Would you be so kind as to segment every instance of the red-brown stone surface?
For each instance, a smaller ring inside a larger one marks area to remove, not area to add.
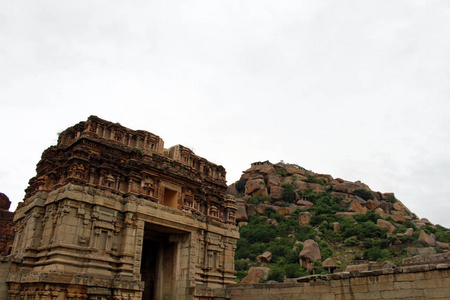
[[[14,238],[14,224],[13,220],[14,216],[14,213],[8,211],[11,203],[8,197],[4,194],[0,192],[0,255],[8,255],[12,246]]]

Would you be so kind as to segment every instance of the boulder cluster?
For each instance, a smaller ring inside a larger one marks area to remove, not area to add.
[[[406,221],[412,221],[418,226],[430,224],[426,219],[418,220],[408,208],[395,198],[394,193],[384,193],[373,191],[365,184],[359,181],[353,182],[344,180],[340,178],[334,178],[330,175],[314,173],[294,164],[279,163],[275,164],[266,161],[261,163],[254,163],[248,170],[244,171],[239,181],[229,186],[227,193],[231,194],[237,198],[238,211],[236,217],[237,222],[243,224],[248,221],[248,216],[257,214],[268,215],[266,208],[271,207],[279,214],[288,216],[298,208],[305,210],[314,205],[308,198],[306,191],[311,191],[315,193],[320,193],[331,189],[331,196],[338,196],[342,198],[341,206],[348,207],[348,211],[336,213],[344,217],[352,217],[357,214],[365,213],[371,210],[379,214],[382,218],[391,217],[395,222],[400,224]],[[293,187],[295,201],[288,203],[284,201],[283,196],[287,187]],[[299,225],[308,225],[312,216],[307,212],[302,212],[299,216]],[[271,200],[256,204],[248,201],[252,197]],[[377,226],[388,228],[391,233],[394,229],[390,222],[382,223]]]
[[[280,266],[284,269],[286,276],[292,276],[292,254],[288,264],[285,256],[281,261],[279,252],[274,243],[266,241],[257,234],[253,236],[249,233],[256,229],[261,216],[268,228],[285,230],[286,224],[292,225],[292,230],[286,233],[286,238],[292,242],[285,252],[297,255],[297,267],[310,274],[331,273],[337,271],[350,271],[354,268],[366,268],[366,272],[379,266],[368,260],[390,259],[398,263],[397,257],[420,255],[434,255],[438,252],[450,253],[448,238],[442,235],[431,222],[424,218],[420,219],[414,214],[392,193],[383,193],[371,190],[367,185],[359,181],[351,182],[325,174],[314,173],[294,164],[281,163],[273,164],[267,161],[254,163],[245,171],[239,180],[228,187],[227,193],[235,196],[237,205],[236,221],[243,230],[243,237],[248,240],[245,246],[252,249],[253,245],[249,244],[251,236],[259,248],[264,242],[264,247],[250,255],[244,251],[237,251],[240,261],[247,263],[248,271],[242,279],[242,283],[255,283],[279,280]],[[366,266],[361,266],[362,257],[367,261]],[[282,242],[283,236],[278,236],[274,239]],[[383,261],[383,266],[393,262]],[[271,246],[275,253],[270,253]],[[350,264],[354,261],[358,266]],[[348,270],[344,269],[348,262]]]

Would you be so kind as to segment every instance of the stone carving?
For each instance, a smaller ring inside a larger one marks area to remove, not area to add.
[[[233,196],[226,196],[225,169],[196,155],[189,149],[180,145],[165,149],[163,139],[148,132],[131,130],[120,125],[92,116],[85,122],[81,122],[61,133],[57,145],[45,150],[37,167],[37,175],[30,180],[23,205],[17,209],[15,216],[15,238],[12,259],[21,261],[27,268],[11,268],[8,278],[9,299],[20,299],[29,294],[44,299],[119,299],[164,298],[177,299],[194,297],[211,296],[211,290],[234,282],[234,250],[239,235],[235,223],[237,207]]]

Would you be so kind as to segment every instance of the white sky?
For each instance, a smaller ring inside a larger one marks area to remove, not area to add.
[[[136,129],[147,130],[164,138],[166,147],[180,143],[192,149],[199,155],[226,168],[228,182],[232,184],[253,161],[268,160],[296,163],[308,169],[353,181],[360,180],[376,191],[392,192],[420,217],[450,228],[450,116],[450,1],[380,1],[320,1],[316,0],[274,1],[0,1],[0,191],[8,195],[14,208],[22,200],[28,180],[35,175],[35,167],[44,149],[56,143],[57,133],[93,115]]]

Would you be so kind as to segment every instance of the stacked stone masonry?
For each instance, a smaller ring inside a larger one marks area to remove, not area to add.
[[[418,265],[393,269],[362,272],[346,272],[321,276],[311,276],[297,283],[263,284],[244,284],[228,286],[227,288],[233,300],[307,300],[311,299],[320,300],[333,300],[400,299],[409,300],[437,299],[442,300],[450,298],[450,269],[449,264],[433,264],[429,265]]]
[[[180,145],[165,149],[163,139],[144,131],[134,131],[91,115],[88,120],[69,128],[60,134],[57,145],[46,150],[37,166],[37,175],[30,180],[25,199],[14,215],[16,235],[11,256],[19,264],[13,264],[7,278],[9,299],[192,299],[214,294],[216,289],[234,282],[234,249],[239,236],[235,221],[236,206],[234,197],[225,195],[226,185],[224,168],[195,155],[192,151]]]

